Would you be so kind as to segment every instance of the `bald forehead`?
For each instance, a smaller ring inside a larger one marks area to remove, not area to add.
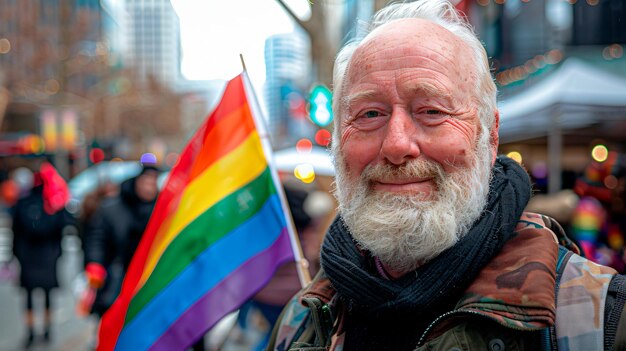
[[[340,111],[344,109],[349,95],[354,93],[350,88],[370,72],[375,71],[382,66],[389,70],[395,69],[393,63],[404,62],[405,68],[427,62],[445,68],[446,75],[456,77],[462,82],[472,84],[477,81],[479,76],[472,47],[456,35],[440,25],[426,19],[408,18],[393,21],[380,26],[367,35],[353,53],[343,74],[342,85],[337,94]]]
[[[372,31],[355,51],[353,58],[360,58],[366,61],[371,54],[387,50],[394,50],[399,56],[430,52],[461,63],[460,66],[466,66],[467,63],[474,64],[474,59],[471,47],[456,35],[440,25],[428,20],[416,18],[407,18],[393,21],[385,24]],[[351,66],[356,62],[351,62]]]

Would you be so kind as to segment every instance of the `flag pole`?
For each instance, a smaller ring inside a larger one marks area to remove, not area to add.
[[[240,52],[239,57],[240,55],[240,59],[242,66],[244,72],[247,72],[247,70],[244,59],[242,54]],[[256,96],[255,97],[256,99]]]
[[[242,54],[240,54],[240,58],[243,69],[244,84],[246,92],[250,92],[251,96],[250,101],[250,107],[252,111],[252,116],[260,136],[263,148],[272,176],[273,181],[281,200],[281,206],[286,218],[288,231],[292,249],[294,256],[299,279],[302,287],[305,287],[311,280],[310,274],[308,269],[309,265],[308,260],[304,257],[302,249],[288,204],[283,186],[280,182],[273,158],[271,143],[269,139],[269,136],[255,92],[248,77],[245,62]]]

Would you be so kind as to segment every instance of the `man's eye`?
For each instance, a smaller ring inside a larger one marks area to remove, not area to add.
[[[436,110],[430,109],[432,110],[426,110],[426,114],[432,115],[436,115],[444,113],[442,111]]]
[[[369,118],[373,118],[381,116],[381,115],[378,111],[370,110],[371,111],[366,111],[363,115],[364,117]]]

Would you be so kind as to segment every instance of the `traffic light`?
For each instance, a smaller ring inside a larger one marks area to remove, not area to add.
[[[318,85],[313,88],[310,95],[309,102],[310,103],[309,114],[311,119],[316,125],[324,127],[328,125],[333,120],[332,103],[332,94],[329,89],[322,85]]]

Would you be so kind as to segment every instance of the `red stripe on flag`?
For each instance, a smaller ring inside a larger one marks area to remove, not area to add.
[[[209,117],[206,124],[205,137],[219,122],[241,106],[247,103],[246,95],[243,82],[242,75],[240,75],[228,82],[223,94],[222,99],[218,105]]]

